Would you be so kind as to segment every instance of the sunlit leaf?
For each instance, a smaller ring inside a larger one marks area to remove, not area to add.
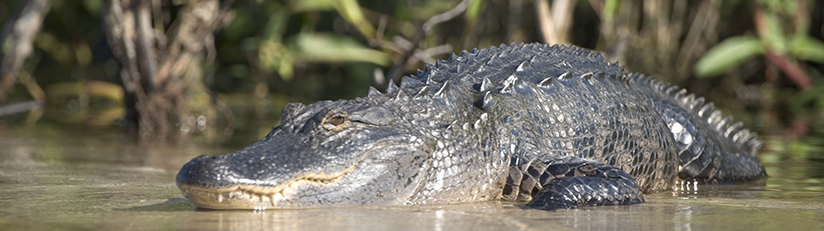
[[[604,4],[604,8],[603,9],[605,17],[604,20],[607,22],[612,22],[614,16],[618,10],[618,8],[620,4],[620,0],[606,0]]]
[[[737,37],[731,37],[719,43],[706,52],[702,58],[695,64],[694,71],[697,77],[706,77],[721,74],[739,65],[754,56],[759,55],[764,53],[764,47],[759,39],[751,36],[739,36]]]
[[[794,37],[790,45],[790,50],[793,56],[799,59],[804,60],[812,61],[820,63],[824,63],[824,44],[819,40],[817,40],[803,34],[801,34]]]
[[[304,33],[297,36],[294,40],[294,49],[296,57],[300,61],[323,62],[368,62],[380,65],[387,66],[391,64],[390,58],[387,54],[380,51],[367,48],[351,39],[340,35],[330,34],[312,34]]]
[[[357,0],[339,0],[337,7],[338,12],[351,24],[355,26],[362,35],[367,38],[374,38],[376,34],[376,30],[370,22],[366,20],[364,15],[359,6]]]
[[[293,0],[289,2],[289,7],[292,12],[298,12],[319,11],[326,11],[335,9],[336,0]]]

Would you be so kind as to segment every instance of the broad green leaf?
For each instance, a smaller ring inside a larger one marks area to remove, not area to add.
[[[316,34],[302,33],[294,39],[293,48],[296,60],[314,62],[368,62],[380,65],[387,66],[391,64],[390,56],[380,51],[367,48],[351,39],[340,35],[330,34]]]
[[[793,56],[798,59],[811,61],[820,63],[824,63],[824,44],[819,40],[814,39],[806,35],[801,34],[794,37],[790,45],[790,50]]]
[[[717,44],[704,54],[695,65],[694,70],[697,77],[706,77],[721,74],[739,65],[754,56],[759,55],[764,53],[764,48],[761,42],[758,38],[750,36],[740,36],[736,37],[731,37]]]

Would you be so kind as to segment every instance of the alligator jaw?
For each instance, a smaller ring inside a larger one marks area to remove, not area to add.
[[[252,209],[259,210],[276,205],[279,200],[283,198],[282,192],[272,193],[275,190],[257,188],[253,189],[248,186],[237,186],[226,188],[217,189],[197,186],[195,185],[183,184],[178,186],[184,196],[194,203],[198,208],[215,209]]]
[[[303,186],[324,187],[328,187],[338,182],[346,175],[355,169],[354,166],[341,172],[329,175],[325,174],[308,174],[283,184],[276,186],[258,186],[251,183],[219,188],[211,187],[206,187],[193,184],[181,183],[178,186],[184,196],[194,203],[198,208],[215,209],[245,209],[264,210],[268,208],[278,207],[278,203],[288,197],[292,197],[295,190]]]

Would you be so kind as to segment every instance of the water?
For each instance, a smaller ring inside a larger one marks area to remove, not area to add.
[[[220,148],[203,144],[167,145],[140,143],[116,130],[87,129],[80,127],[52,127],[38,123],[37,128],[0,128],[0,228],[6,230],[294,230],[594,230],[824,230],[824,162],[777,161],[766,165],[770,177],[765,185],[723,186],[699,188],[697,192],[669,192],[647,195],[647,203],[632,206],[596,207],[569,210],[543,211],[523,208],[519,203],[490,202],[449,205],[361,207],[289,210],[243,211],[210,211],[198,210],[182,196],[175,185],[174,178],[180,166],[193,157],[203,154],[213,155],[231,152],[239,148]]]

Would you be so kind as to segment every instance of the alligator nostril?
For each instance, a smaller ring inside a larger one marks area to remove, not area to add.
[[[182,166],[177,176],[177,183],[194,184],[208,182],[210,177],[214,175],[214,168],[212,168],[215,164],[221,162],[217,156],[212,156],[202,155],[194,158]]]

